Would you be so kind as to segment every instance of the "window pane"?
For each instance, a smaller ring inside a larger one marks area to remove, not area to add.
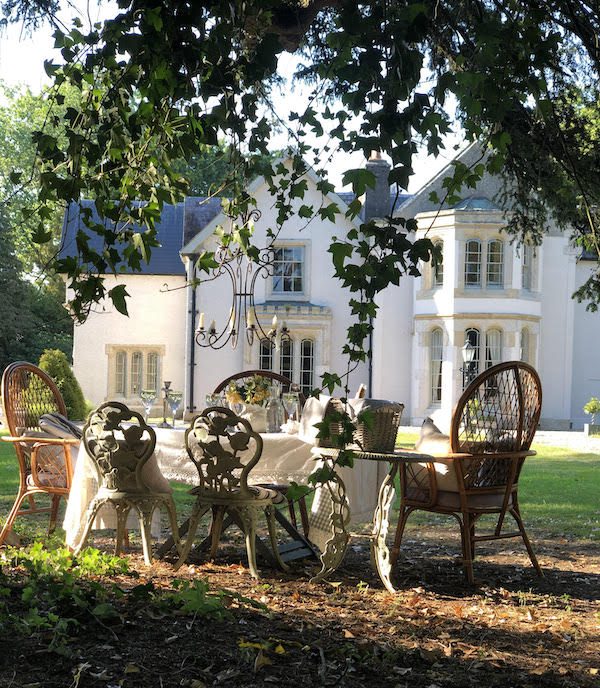
[[[304,339],[301,343],[300,377],[301,391],[308,396],[312,390],[314,385],[313,381],[314,371],[314,344],[312,340]]]
[[[300,246],[294,247],[283,247],[274,249],[273,273],[272,282],[272,290],[276,293],[299,293],[303,292],[303,276],[304,254],[304,247]]]
[[[115,368],[115,393],[122,396],[126,396],[127,368],[127,355],[125,351],[119,351],[116,353]]]
[[[529,331],[527,328],[523,328],[521,332],[520,355],[520,359],[522,362],[529,363],[530,361],[530,354],[529,350],[530,344]]]
[[[430,339],[430,389],[431,403],[436,404],[440,403],[442,399],[442,370],[443,348],[443,333],[441,329],[437,328],[431,332]]]
[[[465,343],[469,342],[473,349],[473,358],[472,362],[463,362],[463,386],[465,387],[480,373],[480,333],[478,329],[474,328],[468,328],[465,333]]]
[[[139,394],[142,388],[142,379],[143,381],[142,372],[143,367],[142,358],[142,353],[138,351],[139,352],[133,352],[131,356],[131,368],[130,391],[130,396],[135,396]]]
[[[437,287],[438,286],[443,286],[443,261],[437,265],[433,267],[433,285]],[[436,242],[436,246],[439,246],[443,257],[443,242],[439,241],[440,242]]]
[[[263,339],[260,341],[259,358],[259,369],[272,371],[272,350],[271,341],[267,339]]]
[[[159,357],[157,353],[150,352],[147,356],[146,381],[145,389],[153,390],[158,393],[159,387]]]
[[[281,342],[280,351],[280,373],[292,380],[293,372],[293,341],[289,340],[285,340]]]
[[[495,330],[489,330],[486,334],[486,351],[485,370],[502,361],[502,331],[493,329]]]
[[[488,243],[487,264],[487,287],[503,287],[503,258],[504,246],[502,241],[494,240]]]
[[[466,287],[481,287],[481,246],[479,241],[475,240],[467,241],[466,247],[465,260],[465,274],[464,278]]]

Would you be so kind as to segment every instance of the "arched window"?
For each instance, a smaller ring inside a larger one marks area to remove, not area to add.
[[[131,396],[138,396],[142,388],[143,372],[143,357],[141,351],[134,351],[131,355],[131,367],[130,390]]]
[[[293,376],[293,360],[294,356],[293,349],[293,340],[285,340],[281,342],[280,349],[280,373],[291,380]]]
[[[486,332],[485,363],[485,370],[501,362],[502,360],[502,332],[498,329],[491,329]]]
[[[488,287],[502,288],[504,285],[504,273],[503,269],[504,249],[504,245],[502,241],[498,240],[493,240],[488,243],[487,252],[486,283]]]
[[[260,341],[259,356],[259,370],[273,370],[272,351],[272,347],[270,339],[263,339]]]
[[[434,242],[435,246],[439,247],[440,253],[442,257],[442,262],[432,266],[432,287],[443,287],[444,270],[443,261],[443,241],[439,240]]]
[[[464,283],[466,288],[481,288],[481,244],[479,240],[470,240],[466,242]]]
[[[472,361],[463,361],[463,388],[465,387],[479,374],[481,357],[480,352],[480,331],[475,328],[468,328],[465,332],[465,345],[468,341],[472,348]]]
[[[520,345],[520,359],[522,362],[529,363],[530,361],[530,339],[528,327],[521,330]]]
[[[430,396],[432,405],[441,403],[442,395],[442,371],[443,349],[443,332],[441,328],[434,328],[430,334]]]
[[[127,386],[127,355],[126,351],[117,351],[115,358],[115,394],[122,396],[126,396]]]
[[[309,339],[302,339],[300,346],[300,383],[302,392],[308,397],[314,386],[314,342]]]
[[[160,372],[159,369],[159,357],[157,353],[152,352],[147,355],[146,378],[146,389],[153,390],[158,393],[159,387]]]

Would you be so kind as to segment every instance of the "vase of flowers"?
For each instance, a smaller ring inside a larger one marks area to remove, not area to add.
[[[258,375],[230,382],[225,391],[225,397],[231,408],[235,413],[247,419],[251,424],[255,431],[260,432],[266,432],[266,407],[269,397],[270,385],[268,380]]]

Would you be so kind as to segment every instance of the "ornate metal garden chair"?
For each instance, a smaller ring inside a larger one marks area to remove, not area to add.
[[[518,480],[525,458],[535,454],[530,448],[540,417],[542,392],[538,373],[529,365],[517,361],[495,365],[477,377],[464,391],[453,414],[450,437],[436,438],[437,444],[419,445],[419,450],[437,457],[435,462],[403,465],[401,469],[401,493],[400,514],[391,559],[392,565],[397,560],[403,533],[408,516],[417,509],[455,516],[460,526],[464,569],[469,583],[473,582],[473,560],[476,543],[491,540],[521,537],[537,574],[542,572],[525,530],[518,506]],[[476,522],[484,514],[497,514],[497,520],[493,532],[476,536]],[[510,514],[516,523],[517,531],[503,531],[506,514]]]
[[[226,378],[215,388],[214,393],[218,394],[222,392],[226,389],[230,382],[253,378],[255,376],[260,376],[272,382],[278,382],[281,386],[282,392],[286,392],[290,390],[292,382],[289,378],[274,372],[265,370],[250,370],[233,374]],[[305,537],[308,537],[309,531],[309,524],[308,511],[305,497],[301,497],[297,502],[300,513],[300,518]],[[283,483],[265,483],[260,485],[265,488],[275,490],[285,496],[290,485]],[[297,530],[297,521],[294,501],[290,499],[287,502],[291,522]],[[301,407],[305,404],[306,398],[302,392],[298,392],[299,400]]]
[[[119,402],[106,402],[91,413],[83,430],[83,441],[86,451],[93,462],[98,475],[98,492],[88,507],[81,539],[75,548],[76,553],[80,552],[87,540],[90,529],[101,507],[108,504],[114,507],[117,517],[116,542],[115,553],[120,554],[126,533],[126,523],[129,512],[133,509],[138,513],[145,563],[151,565],[151,523],[154,510],[158,507],[164,507],[167,512],[175,545],[180,548],[175,506],[171,493],[153,491],[144,482],[142,470],[155,449],[156,437],[154,430],[148,426],[141,415]]]
[[[262,450],[262,439],[258,433],[253,431],[248,421],[235,415],[233,411],[223,407],[209,407],[193,420],[186,432],[185,441],[188,454],[198,471],[199,485],[190,491],[197,497],[189,523],[188,535],[175,568],[179,568],[188,556],[201,518],[212,508],[211,542],[210,557],[215,557],[221,535],[226,512],[244,532],[250,572],[253,577],[258,578],[255,553],[257,516],[264,511],[266,515],[273,553],[277,563],[283,570],[288,569],[279,556],[275,534],[274,501],[281,498],[276,491],[248,484],[249,474],[260,458]]]
[[[73,472],[71,446],[79,444],[79,440],[50,437],[40,428],[40,416],[49,413],[59,413],[66,416],[65,403],[54,381],[43,371],[34,365],[24,362],[14,362],[6,368],[2,377],[2,399],[5,417],[11,436],[1,438],[13,444],[19,466],[19,491],[0,535],[0,545],[4,542],[11,530],[15,519],[19,516],[50,512],[49,533],[54,532],[61,497],[68,497]],[[38,507],[34,497],[40,494],[48,494],[51,499],[51,507]],[[21,508],[25,498],[29,503],[28,509]]]

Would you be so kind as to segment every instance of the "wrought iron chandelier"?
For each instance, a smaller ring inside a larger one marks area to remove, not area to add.
[[[279,324],[277,314],[273,317],[270,328],[265,332],[257,316],[254,296],[256,281],[260,275],[264,280],[274,275],[274,251],[271,247],[259,251],[258,258],[251,261],[238,244],[233,245],[223,242],[216,250],[214,256],[217,265],[213,268],[209,277],[203,281],[212,281],[224,276],[230,277],[232,293],[228,320],[222,328],[218,328],[214,319],[206,329],[204,311],[199,314],[198,324],[195,334],[196,343],[203,348],[222,349],[229,341],[234,350],[244,332],[247,343],[251,346],[256,338],[262,341],[268,341],[273,348],[279,348],[282,342],[291,340],[286,321]],[[261,216],[260,211],[254,209],[245,220],[256,220]]]

